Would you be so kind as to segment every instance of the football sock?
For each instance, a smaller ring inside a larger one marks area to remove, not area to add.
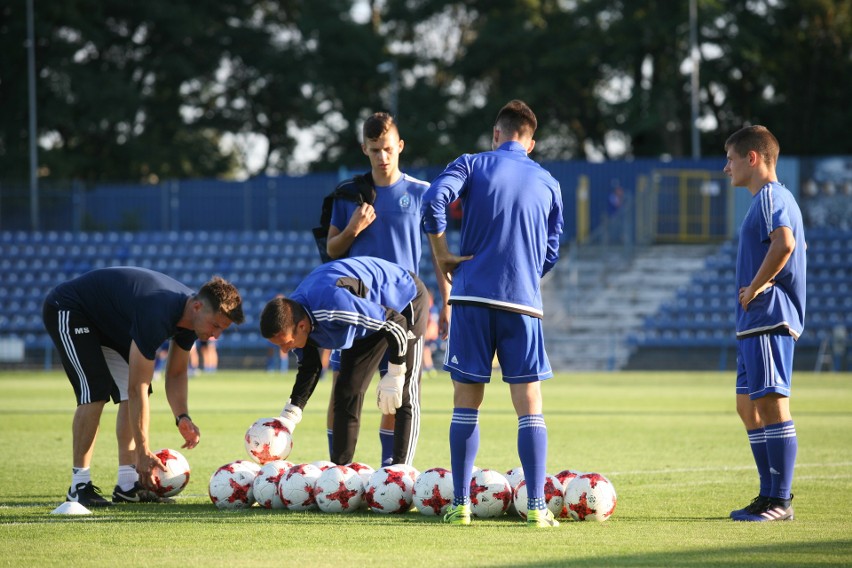
[[[382,466],[393,464],[394,436],[394,430],[385,429],[379,428],[379,435],[381,447],[381,462]]]
[[[525,476],[528,500],[544,497],[544,485],[546,473],[547,431],[543,415],[539,414],[518,417],[518,435],[517,439],[518,453]]]
[[[478,410],[470,408],[462,408],[456,407],[453,412],[449,432],[452,474],[454,485],[454,505],[461,504],[468,502],[470,491],[470,484],[474,463],[478,450],[479,443]]]
[[[138,480],[138,474],[133,465],[118,465],[118,474],[117,483],[121,489],[125,491],[132,489],[134,485]]]
[[[331,429],[327,429],[327,433],[328,447],[329,456],[333,456],[333,430]]]
[[[90,468],[80,468],[72,467],[72,480],[71,487],[74,488],[81,483],[85,484],[91,482],[91,475]]]
[[[546,507],[546,502],[544,497],[537,497],[533,498],[528,498],[527,509],[530,510],[544,510]]]
[[[765,432],[764,427],[751,430],[747,430],[750,445],[757,468],[760,482],[760,489],[759,494],[765,497],[770,496],[771,486],[771,479]]]
[[[791,491],[794,468],[797,452],[797,438],[794,423],[793,420],[765,426],[767,452],[771,477],[771,488],[768,497],[789,500]]]

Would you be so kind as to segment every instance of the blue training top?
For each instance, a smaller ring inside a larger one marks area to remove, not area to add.
[[[462,200],[463,212],[459,256],[473,255],[472,259],[461,263],[454,273],[449,303],[472,303],[526,314],[541,318],[543,314],[539,280],[555,265],[559,257],[559,239],[563,227],[561,190],[558,182],[540,165],[528,157],[525,149],[519,142],[505,142],[497,150],[476,154],[465,154],[454,161],[433,182],[424,199],[423,210],[423,227],[428,234],[440,234],[446,230],[448,205],[458,197]]]
[[[94,328],[102,344],[112,348],[128,361],[131,342],[135,342],[140,352],[150,360],[154,360],[157,349],[168,339],[173,338],[185,350],[190,350],[197,337],[194,331],[177,327],[177,323],[183,315],[186,303],[195,293],[190,288],[166,275],[148,269],[135,267],[111,267],[93,270],[73,279],[60,284],[49,292],[45,302],[62,310],[72,310],[84,314]]]
[[[391,261],[418,275],[422,244],[420,222],[422,198],[429,186],[427,182],[402,174],[399,180],[390,186],[376,186],[376,198],[373,204],[376,214],[375,220],[356,237],[348,252],[348,256],[373,256]],[[354,202],[343,199],[335,199],[330,223],[341,231],[345,228],[358,205]]]
[[[777,182],[769,182],[754,196],[741,226],[736,269],[736,290],[749,285],[765,258],[770,244],[770,233],[780,227],[789,227],[795,238],[796,246],[786,264],[776,276],[772,285],[754,299],[744,311],[737,298],[736,307],[736,333],[738,339],[750,336],[787,330],[796,339],[803,333],[806,297],[806,245],[801,211],[790,191]]]
[[[401,313],[415,298],[417,291],[415,282],[409,271],[388,261],[370,257],[355,257],[335,260],[321,265],[312,271],[288,298],[304,306],[314,327],[309,335],[309,342],[318,347],[337,349],[348,349],[356,341],[378,332],[388,335],[392,362],[401,362],[406,354],[408,341],[408,325]],[[293,350],[300,358],[300,349]]]

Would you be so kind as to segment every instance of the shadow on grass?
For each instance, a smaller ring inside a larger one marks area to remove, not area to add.
[[[573,558],[569,557],[544,559],[540,558],[536,562],[528,564],[513,562],[509,564],[489,564],[490,566],[533,567],[568,566],[575,567],[596,566],[640,566],[645,567],[694,566],[699,567],[714,566],[737,567],[779,567],[826,566],[849,567],[852,556],[852,540],[845,539],[816,542],[797,542],[793,543],[775,542],[769,544],[720,547],[628,554],[599,555],[592,558]]]

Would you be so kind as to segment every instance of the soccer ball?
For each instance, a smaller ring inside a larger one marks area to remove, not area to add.
[[[496,471],[488,469],[482,469],[475,472],[471,478],[470,493],[471,513],[480,518],[493,518],[501,515],[507,511],[513,498],[513,491],[509,482],[506,477]]]
[[[187,485],[190,478],[190,467],[185,457],[180,453],[175,450],[169,449],[161,449],[154,453],[167,469],[164,471],[154,467],[153,474],[154,487],[153,492],[162,497],[169,497],[179,494]]]
[[[324,471],[332,467],[334,467],[337,465],[335,463],[327,460],[318,460],[310,463],[317,467],[322,471]]]
[[[412,483],[415,483],[420,474],[419,470],[412,466],[407,464],[403,464],[392,464],[396,467],[401,469],[406,472],[411,479]]]
[[[583,473],[576,470],[566,469],[556,474],[556,478],[561,482],[564,495],[567,497],[567,489],[569,483],[575,478]],[[566,518],[570,517],[567,506],[567,498],[564,501],[562,510],[559,516],[561,518]]]
[[[433,516],[443,515],[452,503],[454,486],[451,472],[447,469],[438,467],[427,470],[418,476],[413,487],[413,502],[422,515]]]
[[[260,466],[253,462],[246,460],[238,460],[222,466],[214,472],[210,479],[208,486],[208,493],[212,502],[220,509],[237,509],[251,507],[255,501],[252,488],[253,483],[260,470]]]
[[[551,475],[545,475],[544,495],[547,508],[552,512],[555,517],[559,516],[563,507],[564,501],[564,495],[561,484],[555,476]],[[513,499],[515,508],[519,516],[526,520],[527,516],[527,484],[525,480],[522,480],[515,489]]]
[[[329,513],[351,513],[358,509],[362,501],[363,489],[363,484],[359,475],[355,470],[345,466],[332,466],[322,472],[316,483],[315,492],[315,499],[320,510]]]
[[[263,464],[273,461],[287,459],[293,447],[292,435],[293,429],[292,422],[284,418],[278,417],[276,418],[260,418],[250,426],[245,435],[245,448],[251,458],[258,463]]]
[[[518,466],[506,472],[505,477],[509,482],[514,494],[514,492],[520,482],[524,480],[523,466]],[[513,514],[517,512],[513,501],[511,501],[506,513]]]
[[[374,473],[375,469],[366,464],[359,462],[352,462],[346,466],[356,471],[361,479],[364,486],[366,486],[369,481],[370,476]]]
[[[569,515],[575,520],[588,520],[603,521],[609,518],[614,511],[617,503],[617,496],[613,485],[606,477],[597,473],[584,473],[573,479],[568,485],[566,496],[567,507]]]
[[[370,466],[360,462],[353,462],[347,465],[349,467],[356,471],[361,479],[363,488],[365,491],[369,481],[369,477],[376,471]],[[363,509],[369,509],[369,504],[362,494],[361,507]]]
[[[260,506],[269,509],[281,509],[285,508],[278,491],[279,484],[281,479],[286,473],[289,468],[293,466],[291,462],[283,460],[276,460],[265,464],[261,467],[259,473],[255,479],[252,488],[255,499]]]
[[[299,511],[317,509],[315,497],[315,489],[316,483],[322,472],[317,466],[307,463],[292,466],[282,478],[279,484],[279,495],[285,507],[290,510]]]
[[[365,489],[365,498],[371,510],[378,513],[405,513],[411,508],[413,497],[413,483],[409,472],[394,465],[382,467],[373,473]]]

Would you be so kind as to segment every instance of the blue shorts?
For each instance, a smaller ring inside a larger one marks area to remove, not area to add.
[[[340,360],[341,350],[335,349],[331,351],[329,359],[329,368],[334,372],[340,372]],[[384,376],[387,372],[389,357],[386,352],[380,364],[379,371],[380,375]]]
[[[464,383],[489,383],[495,352],[503,374],[503,381],[509,383],[529,383],[551,378],[553,373],[545,351],[541,319],[523,314],[476,305],[454,304],[452,308],[452,317],[443,368],[449,372],[453,380]]]
[[[765,334],[737,340],[737,368],[736,393],[749,396],[753,400],[771,393],[776,393],[786,397],[790,397],[795,339],[790,335]]]

